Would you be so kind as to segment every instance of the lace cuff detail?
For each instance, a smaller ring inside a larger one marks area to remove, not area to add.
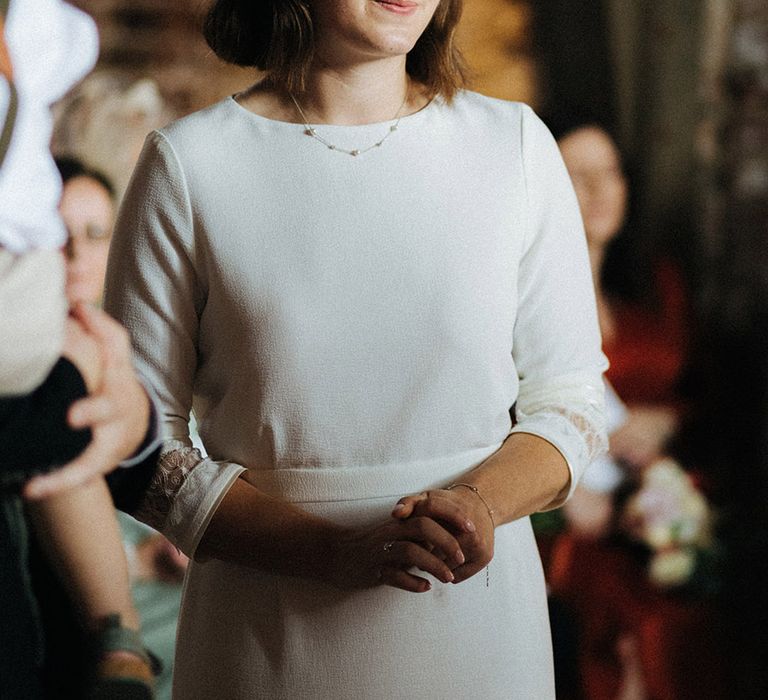
[[[585,468],[590,463],[607,452],[608,446],[608,439],[604,424],[604,417],[602,411],[598,411],[596,406],[590,406],[581,411],[570,410],[561,406],[552,407],[551,412],[563,417],[567,422],[571,424],[583,441],[585,447],[582,452]]]
[[[547,507],[549,509],[559,507],[571,495],[583,473],[591,462],[604,454],[609,446],[605,424],[604,391],[603,383],[572,381],[565,384],[559,384],[555,390],[543,387],[536,391],[521,391],[516,410],[518,422],[511,431],[534,434],[548,441],[561,452],[571,473],[571,482],[568,492]]]
[[[164,445],[156,472],[145,496],[136,513],[138,519],[163,533],[170,541],[189,557],[193,557],[199,542],[220,502],[236,479],[245,469],[241,466],[227,462],[216,462],[207,457],[203,457],[198,450],[179,440],[171,440]]]
[[[159,531],[163,531],[176,498],[190,473],[205,461],[198,449],[189,447],[178,441],[172,441],[164,446],[154,475],[145,496],[135,514],[135,518]]]

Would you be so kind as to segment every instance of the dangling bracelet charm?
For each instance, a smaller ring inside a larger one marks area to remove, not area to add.
[[[485,506],[492,523],[494,530],[496,526],[495,523],[494,512],[486,500],[479,491],[477,487],[471,484],[463,482],[454,482],[445,489],[450,490],[460,486],[468,488],[475,493]],[[486,566],[486,587],[489,588],[489,566]]]

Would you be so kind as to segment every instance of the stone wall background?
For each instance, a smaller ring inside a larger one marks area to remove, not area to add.
[[[699,119],[698,148],[700,167],[700,195],[705,261],[709,274],[710,294],[718,297],[718,316],[732,328],[743,328],[758,311],[768,312],[768,4],[761,0],[737,0],[731,4],[731,12],[720,19],[718,3],[709,0],[713,23],[719,20],[721,49],[711,71],[703,73],[700,88],[704,108]]]
[[[206,46],[200,34],[200,27],[205,5],[197,0],[73,0],[73,3],[93,16],[99,28],[101,40],[101,50],[97,70],[109,70],[131,78],[150,77],[157,82],[163,94],[177,113],[183,114],[211,103],[224,95],[238,90],[252,81],[252,72],[229,66],[218,60]]]

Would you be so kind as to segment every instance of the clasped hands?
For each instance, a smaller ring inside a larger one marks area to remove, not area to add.
[[[461,583],[483,569],[492,559],[494,548],[494,524],[488,509],[480,497],[467,488],[433,490],[401,498],[392,511],[390,520],[371,529],[347,533],[337,550],[339,565],[336,572],[344,580],[336,582],[341,585],[365,588],[383,584],[413,592],[426,592],[432,587],[429,580],[412,572],[416,568],[445,583]]]

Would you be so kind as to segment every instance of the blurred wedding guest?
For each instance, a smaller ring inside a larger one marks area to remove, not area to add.
[[[69,154],[75,158],[57,158],[65,183],[62,212],[65,217],[76,214],[72,204],[76,188],[68,186],[71,176],[71,161],[87,163],[90,171],[102,174],[102,184],[109,184],[114,209],[119,205],[147,133],[166,124],[173,115],[173,111],[154,80],[112,70],[99,69],[88,76],[54,106],[55,123],[52,143],[54,152]],[[170,696],[176,629],[186,557],[153,529],[120,512],[118,516],[130,565],[134,596],[142,621],[142,634],[147,645],[162,662],[162,671],[155,681],[155,691],[159,700]],[[71,294],[85,294],[92,303],[101,303],[111,226],[103,237],[97,231],[71,230],[68,248],[68,285]],[[92,181],[89,186],[91,211],[96,207],[101,216],[100,231],[106,221],[106,190]],[[192,425],[193,441],[203,447]],[[63,656],[60,663],[66,668],[67,659]]]
[[[630,467],[643,468],[661,456],[677,428],[684,402],[680,392],[681,381],[686,364],[690,333],[686,290],[679,268],[661,256],[646,255],[641,260],[636,252],[627,265],[616,256],[623,243],[626,251],[631,229],[625,226],[628,209],[628,185],[621,156],[613,139],[605,129],[596,124],[582,124],[560,132],[556,123],[553,128],[578,197],[585,228],[596,293],[604,350],[611,361],[606,376],[627,407],[627,414],[620,428],[610,435],[610,454]]]
[[[142,636],[146,644],[161,661],[163,668],[155,680],[155,694],[158,699],[169,697],[173,665],[173,652],[186,558],[161,535],[123,513],[117,513],[127,553],[133,593],[142,624]],[[60,211],[67,230],[67,295],[71,303],[82,302],[100,305],[115,212],[114,191],[109,180],[100,172],[71,157],[57,157],[56,161],[63,183]],[[50,621],[47,675],[50,686],[77,693],[77,687],[64,687],[66,675],[71,668],[85,665],[81,646],[71,645],[65,648],[63,642],[73,634],[73,619],[66,625],[57,627],[56,622],[67,614],[61,609],[65,603],[61,590],[52,590],[45,575],[45,569],[39,566],[34,569],[33,581],[40,595],[43,618]]]
[[[630,269],[615,275],[610,255],[620,233],[631,235],[627,220],[629,190],[621,155],[609,131],[598,122],[571,117],[571,121],[550,121],[577,195],[584,223],[595,287],[604,351],[610,360],[607,409],[609,433],[609,454],[592,464],[573,497],[563,508],[567,528],[554,542],[547,576],[556,601],[574,616],[578,639],[578,672],[589,700],[696,697],[703,687],[714,693],[718,679],[714,662],[704,673],[689,674],[693,649],[697,649],[699,661],[711,657],[713,647],[704,639],[707,610],[701,601],[683,602],[673,594],[666,594],[649,581],[643,549],[625,537],[622,508],[626,494],[666,452],[678,428],[685,403],[681,390],[691,333],[686,292],[680,271],[663,258],[634,259]]]
[[[149,398],[132,370],[129,350],[122,329],[103,313],[80,306],[72,318],[67,320],[63,260],[58,250],[65,232],[56,211],[61,185],[48,149],[51,126],[50,104],[91,67],[96,55],[97,41],[93,24],[84,14],[56,0],[33,0],[0,5],[0,122],[0,309],[5,327],[0,348],[0,445],[3,451],[0,492],[2,561],[0,580],[4,594],[0,664],[0,694],[7,698],[40,696],[41,634],[27,572],[27,525],[21,494],[36,502],[28,504],[38,522],[45,519],[46,537],[58,569],[77,583],[75,595],[87,618],[101,605],[87,581],[100,580],[100,570],[82,571],[77,559],[87,538],[72,537],[72,523],[63,521],[55,505],[67,501],[66,509],[100,476],[134,453],[127,466],[140,461],[144,471],[154,463]],[[112,660],[125,661],[122,649],[134,654],[120,643],[110,649]],[[49,474],[33,476],[64,464],[63,468]],[[86,547],[92,553],[106,538]]]
[[[610,385],[612,426],[609,438],[609,454],[588,469],[582,484],[565,508],[573,529],[592,536],[607,534],[612,514],[612,494],[625,478],[629,478],[662,456],[675,433],[685,404],[681,391],[688,350],[690,329],[685,287],[679,269],[667,259],[649,256],[635,257],[624,270],[616,271],[615,247],[625,248],[632,229],[626,225],[629,200],[628,184],[621,155],[610,133],[598,123],[580,115],[554,117],[549,121],[575,189],[584,223],[595,289],[604,350],[610,362],[606,377]]]
[[[68,234],[65,247],[66,267],[66,295],[71,305],[81,302],[101,305],[107,261],[115,214],[114,190],[109,180],[101,173],[87,167],[80,161],[69,157],[56,157],[56,164],[62,178],[63,187],[59,210]]]

